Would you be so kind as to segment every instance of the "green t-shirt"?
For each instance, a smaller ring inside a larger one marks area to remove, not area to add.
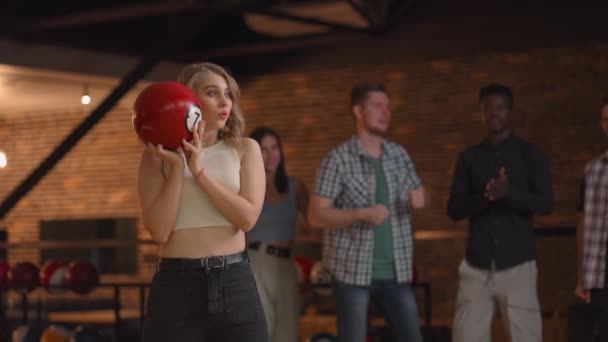
[[[394,262],[392,229],[389,216],[384,222],[370,228],[374,230],[374,249],[372,267],[372,279],[385,280],[396,279]],[[389,195],[387,182],[382,165],[382,160],[370,158],[369,159],[374,169],[376,190],[375,188],[375,204],[381,204],[390,209],[389,200]]]

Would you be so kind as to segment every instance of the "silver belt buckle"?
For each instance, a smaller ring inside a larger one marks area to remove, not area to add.
[[[209,257],[203,258],[201,260],[201,266],[207,270],[220,270],[224,269],[225,263],[225,258],[220,256],[211,256],[213,257]]]

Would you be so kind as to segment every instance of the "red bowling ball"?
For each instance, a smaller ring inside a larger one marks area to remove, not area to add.
[[[5,261],[0,261],[0,291],[4,291],[8,289],[8,273],[10,269],[10,265]]]
[[[193,131],[202,116],[201,106],[198,98],[191,89],[179,83],[171,81],[166,81],[153,84],[145,88],[137,97],[133,107],[133,115],[132,119],[134,128],[140,139],[145,143],[160,144],[167,149],[176,150],[181,144],[183,139],[191,141]]]
[[[88,262],[73,262],[69,264],[65,277],[66,286],[71,290],[81,295],[87,294],[94,290],[99,284],[99,274],[97,268],[92,264]]]
[[[309,284],[310,282],[310,274],[313,264],[310,260],[304,257],[296,256],[298,257],[294,257],[294,261],[296,264],[297,269],[298,273],[298,282],[302,284]]]
[[[42,267],[40,271],[40,285],[50,292],[58,292],[66,288],[65,279],[65,275],[67,272],[68,266],[67,262],[52,260],[48,260]]]
[[[35,289],[39,284],[39,268],[30,262],[19,262],[14,265],[7,273],[8,277],[8,283],[9,287],[17,291],[22,292],[29,292]]]

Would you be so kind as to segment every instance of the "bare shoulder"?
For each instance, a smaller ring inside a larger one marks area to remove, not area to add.
[[[241,146],[244,148],[259,148],[259,145],[256,140],[253,139],[248,137],[245,137],[241,139]]]
[[[241,139],[241,144],[237,147],[237,151],[241,157],[242,158],[246,156],[248,156],[252,154],[261,154],[261,151],[259,145],[255,140],[248,137],[245,137]]]

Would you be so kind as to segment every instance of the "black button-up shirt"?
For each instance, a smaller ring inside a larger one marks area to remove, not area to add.
[[[467,246],[466,258],[469,263],[477,268],[490,269],[493,263],[495,269],[499,270],[508,268],[530,260],[534,260],[536,256],[535,239],[532,218],[534,213],[549,214],[553,207],[553,195],[548,162],[538,147],[516,136],[512,135],[495,146],[485,141],[462,152],[456,165],[448,206],[448,214],[452,219],[457,220],[468,218],[470,229]],[[508,181],[508,190],[504,198],[496,201],[490,201],[484,197],[486,185],[493,178],[497,178],[501,167],[505,168]]]

